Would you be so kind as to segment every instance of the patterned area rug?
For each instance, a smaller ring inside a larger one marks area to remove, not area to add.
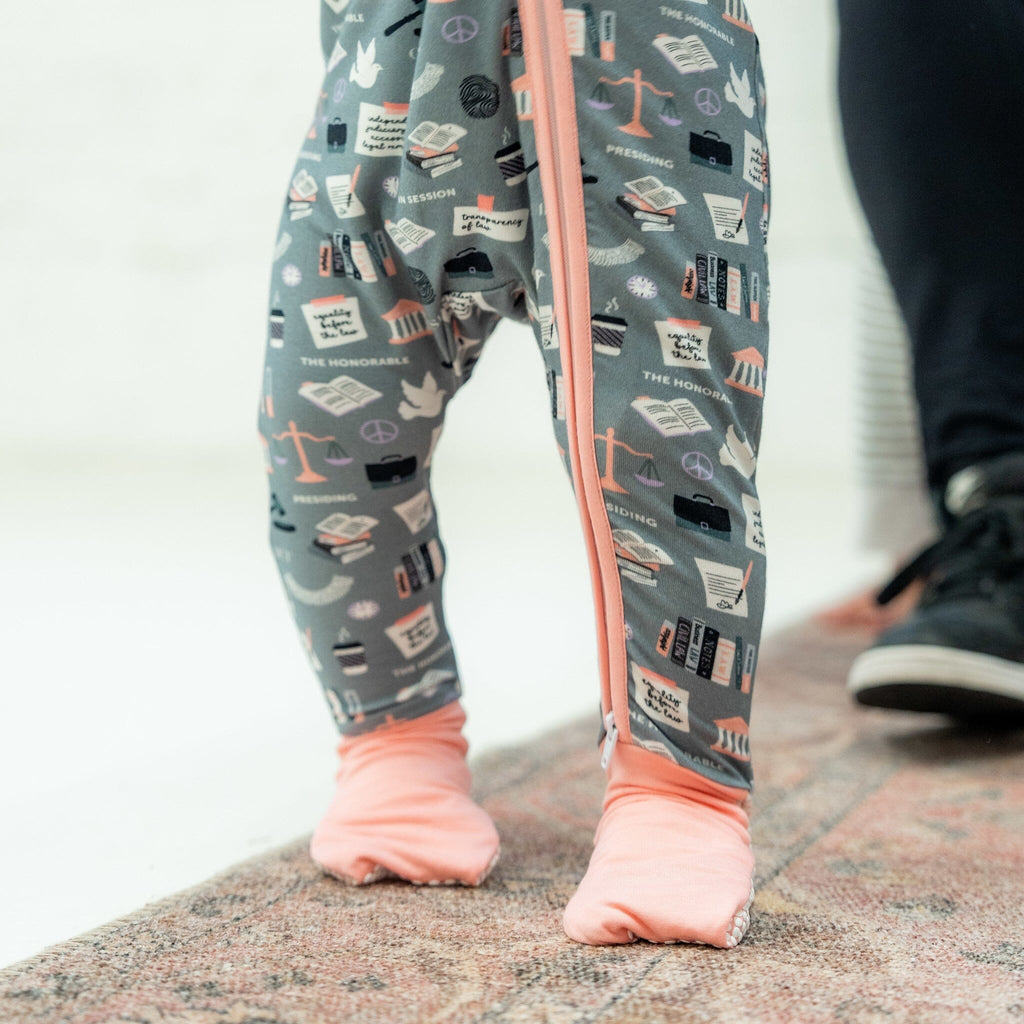
[[[503,861],[482,889],[417,888],[394,882],[352,889],[322,875],[307,856],[305,839],[234,867],[216,878],[0,972],[0,1021],[21,1024],[132,1022],[139,1024],[481,1024],[485,1022],[642,1024],[716,1022],[895,1024],[1024,1021],[1024,732],[959,731],[940,718],[857,710],[846,699],[841,680],[864,637],[835,636],[810,623],[766,643],[755,702],[754,753],[757,775],[754,832],[759,874],[751,930],[739,948],[728,952],[693,946],[584,947],[563,937],[560,915],[586,865],[602,792],[595,718],[560,730],[557,762],[544,740],[476,760],[477,792],[503,835]]]

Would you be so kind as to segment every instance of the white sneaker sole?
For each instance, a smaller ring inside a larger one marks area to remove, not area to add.
[[[1004,713],[1024,714],[1024,664],[970,651],[933,645],[892,645],[869,649],[856,658],[849,672],[847,688],[861,704],[914,711],[939,712],[965,717],[988,716]]]

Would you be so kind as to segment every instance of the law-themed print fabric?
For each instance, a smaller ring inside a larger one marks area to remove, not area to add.
[[[562,350],[566,330],[555,323],[550,251],[535,139],[537,117],[531,83],[540,55],[523,52],[522,3],[472,0],[321,0],[326,74],[287,189],[274,253],[259,430],[270,484],[271,544],[300,635],[340,730],[350,735],[426,714],[461,695],[461,682],[441,603],[446,560],[430,486],[430,467],[449,401],[470,378],[488,337],[503,316],[531,325],[544,360],[555,439],[569,470]],[[730,785],[750,785],[749,713],[764,597],[764,540],[755,483],[767,354],[768,277],[764,250],[770,199],[762,74],[748,10],[739,0],[653,4],[610,0],[562,8],[573,72],[589,265],[593,418],[579,443],[593,444],[619,571],[628,662],[629,716],[633,742]]]

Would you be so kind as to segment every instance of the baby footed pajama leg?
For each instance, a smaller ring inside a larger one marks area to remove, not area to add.
[[[752,780],[748,723],[764,596],[764,541],[754,478],[761,423],[767,336],[767,231],[769,192],[763,85],[757,40],[741,0],[711,0],[705,5],[642,5],[616,0],[570,9],[550,0],[520,0],[518,8],[530,101],[522,135],[526,162],[538,161],[547,232],[535,232],[539,308],[553,317],[554,329],[537,331],[557,393],[555,431],[567,458],[590,554],[601,658],[607,788],[590,865],[563,918],[567,935],[583,943],[684,941],[731,948],[747,931],[754,873],[746,803]]]
[[[296,624],[342,736],[336,794],[313,837],[310,854],[328,873],[361,883],[392,875],[419,883],[480,883],[498,858],[498,836],[492,821],[471,799],[459,673],[441,602],[445,560],[430,484],[431,462],[449,400],[468,379],[485,341],[503,315],[525,317],[521,268],[499,251],[489,255],[452,227],[454,199],[508,191],[501,166],[488,156],[486,169],[461,165],[458,124],[473,110],[473,142],[493,154],[516,121],[511,99],[498,110],[497,95],[488,85],[461,91],[458,59],[447,71],[441,63],[445,12],[432,5],[418,21],[397,3],[363,4],[351,19],[334,4],[322,4],[326,73],[312,124],[302,142],[281,220],[272,273],[270,321],[259,422],[271,488],[271,544]],[[500,58],[500,18],[455,56],[483,70]]]
[[[499,841],[493,822],[470,798],[470,774],[465,759],[467,744],[460,731],[466,717],[458,700],[426,715],[370,734],[343,739],[339,745],[341,761],[335,798],[312,838],[311,856],[327,873],[363,884],[393,875],[417,883],[457,883],[479,885],[497,862]]]

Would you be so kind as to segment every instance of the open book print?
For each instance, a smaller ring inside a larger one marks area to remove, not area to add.
[[[434,153],[441,153],[456,145],[459,140],[467,134],[467,130],[459,125],[452,123],[439,124],[433,121],[423,121],[408,136],[408,142],[422,150]]]
[[[652,426],[663,436],[668,437],[693,434],[712,430],[711,426],[689,399],[677,398],[670,401],[658,400],[646,396],[635,399],[630,405]]]
[[[346,375],[341,375],[328,382],[306,382],[299,388],[299,394],[320,408],[336,416],[340,416],[353,410],[367,405],[378,398],[382,397],[382,393]]]
[[[717,69],[718,65],[705,43],[696,34],[681,38],[662,33],[656,37],[653,44],[682,75]]]
[[[638,199],[650,209],[656,211],[662,211],[688,203],[683,194],[673,187],[664,185],[658,178],[652,175],[646,176],[625,182],[627,188],[631,189]]]
[[[640,563],[670,565],[674,564],[670,556],[660,547],[643,539],[639,534],[632,530],[618,529],[612,531],[613,540],[631,558]]]
[[[437,233],[431,229],[416,224],[408,218],[404,217],[397,222],[386,220],[385,227],[388,233],[402,252],[408,254],[420,248]]]
[[[378,524],[379,520],[367,515],[351,515],[339,512],[330,515],[316,524],[316,528],[319,532],[344,541],[353,541],[365,534]]]

